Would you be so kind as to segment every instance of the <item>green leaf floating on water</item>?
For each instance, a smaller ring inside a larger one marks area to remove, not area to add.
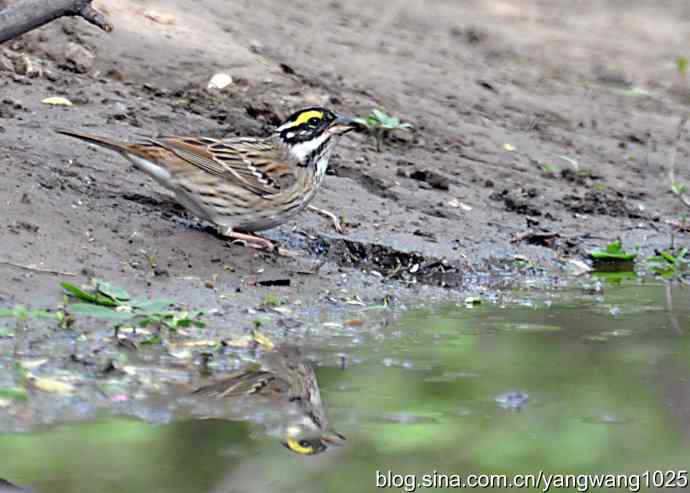
[[[590,257],[595,260],[612,261],[633,261],[638,254],[624,251],[620,239],[613,242],[608,244],[604,250],[598,249],[590,252]]]

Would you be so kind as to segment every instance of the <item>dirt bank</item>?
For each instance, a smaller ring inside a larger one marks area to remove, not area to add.
[[[639,244],[646,253],[668,245],[672,221],[686,211],[670,191],[666,169],[676,126],[690,94],[674,63],[687,47],[690,7],[677,2],[621,2],[513,1],[471,2],[398,0],[381,4],[357,0],[348,2],[279,2],[267,0],[141,2],[106,0],[97,3],[116,27],[110,36],[76,19],[61,20],[3,46],[6,61],[26,54],[41,73],[17,73],[10,64],[0,74],[0,260],[77,274],[76,281],[95,275],[141,292],[168,295],[197,306],[218,307],[233,317],[259,304],[269,290],[324,310],[354,294],[372,300],[391,294],[416,297],[420,285],[465,288],[502,279],[508,273],[561,275],[564,257],[581,257],[588,249],[620,236],[628,246]],[[323,104],[358,115],[380,106],[416,126],[414,134],[390,140],[378,154],[372,141],[358,135],[344,142],[316,205],[339,212],[349,228],[338,236],[322,218],[306,214],[267,235],[304,254],[297,259],[279,258],[226,244],[184,212],[155,184],[117,156],[55,135],[50,128],[59,125],[124,138],[139,133],[230,135],[265,134],[286,114],[306,104]],[[0,264],[2,303],[49,304],[59,300],[58,277]],[[219,71],[230,73],[234,83],[223,91],[209,92],[204,86]],[[558,233],[548,242],[510,241],[529,230]],[[686,140],[679,145],[679,180],[688,180]],[[66,96],[75,106],[54,108],[40,102],[50,96]],[[258,281],[290,278],[290,287],[261,286]]]

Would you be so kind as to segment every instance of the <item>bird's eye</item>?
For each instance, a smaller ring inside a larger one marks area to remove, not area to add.
[[[308,125],[312,127],[316,127],[319,125],[320,121],[321,120],[315,117],[313,117],[309,119],[308,124]]]
[[[311,443],[307,440],[300,440],[299,443],[300,446],[305,448],[309,448],[311,447]]]

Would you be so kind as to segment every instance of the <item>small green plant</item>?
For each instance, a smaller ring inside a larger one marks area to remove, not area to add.
[[[10,317],[25,321],[31,318],[57,318],[57,312],[50,312],[44,309],[28,309],[20,305],[17,305],[12,308],[0,308],[0,318]]]
[[[678,73],[681,77],[685,77],[687,73],[688,67],[688,59],[684,57],[678,57],[676,60],[676,66]]]
[[[132,299],[127,291],[99,279],[93,279],[90,286],[85,289],[65,282],[60,285],[70,295],[80,301],[68,305],[70,313],[105,320],[115,321],[121,323],[133,323],[142,328],[147,327],[153,327],[159,331],[164,328],[173,331],[186,327],[204,327],[203,311],[178,311],[170,309],[174,302],[166,299],[144,300]]]
[[[651,271],[665,279],[676,279],[685,274],[688,269],[689,262],[687,256],[688,252],[688,248],[682,248],[676,252],[670,251],[656,251],[656,255],[647,258],[647,264]]]
[[[0,401],[4,400],[13,401],[28,401],[28,393],[22,388],[0,388]]]
[[[388,134],[394,131],[401,130],[408,131],[412,129],[413,125],[409,123],[403,123],[398,117],[394,117],[389,115],[383,111],[378,109],[373,109],[369,115],[365,118],[359,117],[355,118],[356,122],[364,126],[370,134],[374,136],[376,140],[376,146],[377,152],[381,152],[381,144]]]
[[[138,326],[143,328],[151,326],[159,330],[164,327],[172,331],[175,331],[180,328],[185,328],[193,326],[201,328],[205,327],[205,323],[200,319],[204,316],[202,311],[165,311],[163,312],[150,312],[145,314],[141,313],[137,315],[141,317],[138,321]]]
[[[596,249],[590,252],[589,256],[593,261],[593,266],[595,271],[604,272],[613,272],[632,271],[634,268],[634,261],[637,256],[637,252],[629,252],[624,250],[620,240],[616,240],[606,245],[604,249]]]
[[[543,163],[541,166],[543,173],[547,175],[552,178],[554,178],[558,175],[559,169],[558,167],[549,163]]]
[[[680,195],[684,194],[687,190],[687,186],[684,184],[675,180],[674,179],[671,183],[671,188],[672,192],[676,195]]]
[[[280,300],[278,296],[274,293],[272,292],[267,292],[264,297],[262,304],[263,306],[270,307],[276,307],[280,305]]]
[[[29,319],[57,319],[61,327],[64,327],[63,323],[68,319],[63,311],[56,311],[52,312],[44,309],[29,309],[21,305],[17,305],[11,308],[0,308],[0,318],[15,318],[15,332],[20,332],[24,327]],[[4,328],[0,328],[0,337],[11,337],[15,334],[8,329]]]
[[[130,296],[124,289],[116,287],[111,284],[99,279],[94,278],[91,282],[91,286],[85,290],[73,284],[66,282],[60,284],[62,288],[66,290],[69,294],[78,299],[94,305],[110,307],[115,307],[125,304],[130,300]]]
[[[633,261],[636,257],[638,253],[629,252],[625,251],[620,240],[616,240],[606,245],[605,249],[596,249],[590,252],[590,257],[595,260],[616,261]]]

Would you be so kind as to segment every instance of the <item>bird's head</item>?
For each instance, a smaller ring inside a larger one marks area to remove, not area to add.
[[[289,116],[275,131],[281,141],[287,145],[292,155],[299,163],[306,165],[310,162],[314,162],[321,154],[337,141],[338,137],[350,131],[360,129],[361,125],[351,118],[322,107],[310,107],[298,111]]]
[[[346,440],[344,436],[336,432],[328,431],[317,435],[308,436],[286,436],[282,442],[284,446],[293,452],[302,455],[315,455],[323,452],[333,446],[340,446]]]

